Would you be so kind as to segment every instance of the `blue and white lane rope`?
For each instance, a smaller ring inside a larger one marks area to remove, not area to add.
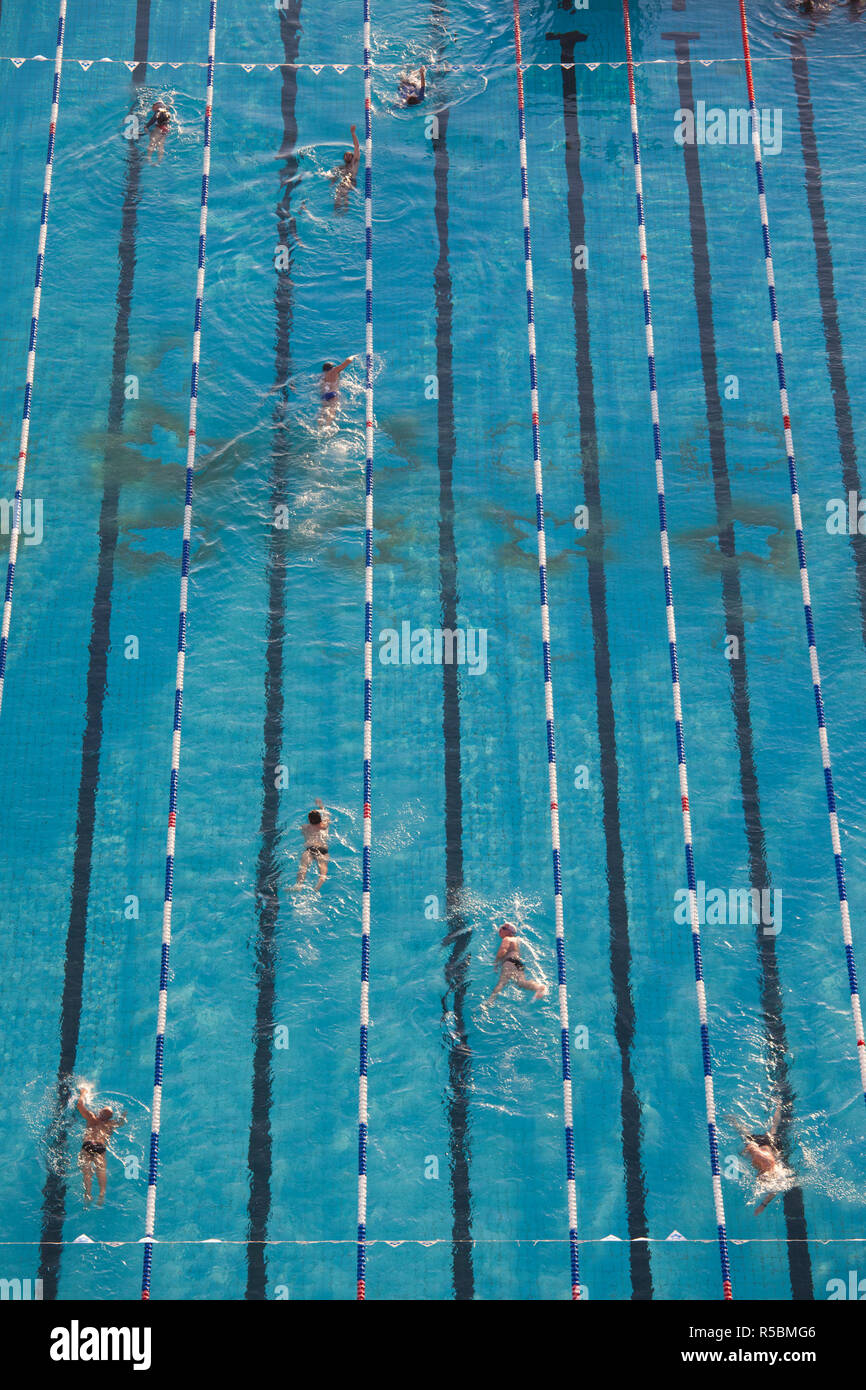
[[[372,641],[373,565],[373,454],[374,448],[372,270],[372,76],[370,57],[370,0],[364,0],[363,44],[364,48],[365,136],[365,405],[366,437],[365,460],[365,549],[363,803],[362,896],[361,920],[362,932],[358,1106],[357,1279],[357,1301],[364,1301],[366,1297],[367,1223],[368,1067],[370,924],[371,790],[372,728],[372,680],[373,664]]]
[[[706,1112],[712,1180],[724,1298],[727,1302],[733,1298],[720,1166],[707,1005],[702,959],[683,722],[677,651],[675,617],[660,430],[660,423],[650,299],[650,290],[632,48],[628,0],[623,0],[623,15],[626,49],[640,257],[659,519],[672,685],[678,768],[696,987],[704,1074]]]
[[[759,119],[756,106],[746,13],[744,0],[740,0],[740,15],[761,223],[776,365],[794,520],[809,657],[815,704],[843,937],[862,1091],[866,1102],[866,1046],[856,968],[832,769],[813,616],[797,475],[776,294],[761,152]]]
[[[569,1025],[564,944],[564,920],[561,869],[554,712],[546,564],[546,539],[544,522],[542,466],[541,461],[533,277],[528,186],[524,91],[519,0],[514,0],[513,7],[517,82],[519,138],[525,267],[527,321],[537,532],[549,786],[560,1026],[568,1217],[572,1299],[576,1301],[580,1298],[572,1086],[569,1043]]]
[[[181,743],[182,710],[185,662],[193,482],[195,457],[202,312],[204,287],[211,138],[217,0],[210,0],[209,19],[207,83],[202,168],[198,258],[190,391],[178,636],[168,822],[166,842],[165,882],[156,1038],[148,1187],[147,1192],[141,1298],[146,1301],[150,1296],[153,1245],[155,1222],[164,1056],[171,937],[177,798]]]
[[[35,371],[37,338],[41,303],[42,281],[52,179],[56,127],[58,118],[67,0],[60,0],[59,9],[48,144],[44,175],[29,342],[26,371],[23,409],[21,421],[15,493],[2,621],[0,625],[0,712],[2,708],[11,622],[14,579],[21,528],[24,484],[28,454],[32,399]]]

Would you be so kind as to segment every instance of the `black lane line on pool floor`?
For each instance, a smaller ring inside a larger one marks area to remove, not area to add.
[[[683,149],[689,204],[690,235],[694,285],[719,545],[722,561],[722,593],[726,634],[736,637],[740,659],[730,660],[731,696],[739,758],[739,771],[751,886],[761,894],[771,888],[761,811],[749,693],[741,578],[736,546],[730,477],[728,469],[712,301],[712,279],[698,145],[685,141]],[[782,1107],[778,1138],[786,1163],[790,1156],[790,1131],[794,1098],[787,1067],[787,1040],[783,1017],[782,989],[774,936],[765,932],[760,920],[755,931],[760,970],[760,999],[774,1093]],[[803,1194],[796,1186],[783,1195],[792,1296],[796,1301],[814,1298]],[[675,43],[680,108],[695,112],[689,41],[699,34],[670,33],[660,36]]]
[[[822,173],[816,135],[806,48],[801,35],[779,34],[789,41],[805,172],[805,184],[816,259],[820,306],[842,469],[842,480],[846,503],[850,492],[854,492],[859,501],[863,496],[858,464],[850,398],[844,359],[830,237],[823,195]],[[849,536],[854,562],[863,640],[866,644],[866,537],[857,530]]]
[[[444,1035],[448,1052],[449,1081],[447,1103],[452,1201],[452,1263],[454,1298],[462,1301],[474,1298],[474,1274],[471,1235],[472,1218],[469,1149],[469,1097],[472,1087],[472,1055],[464,1017],[472,933],[463,911],[462,898],[464,883],[462,803],[461,718],[457,663],[443,662],[443,726],[444,748],[447,932],[443,944],[451,949],[445,965],[446,994],[443,999]],[[449,253],[449,213],[447,132],[450,109],[446,106],[435,113],[437,127],[433,139],[436,225],[439,249],[434,275],[436,314],[436,366],[438,387],[439,555],[439,578],[443,630],[456,630],[458,621],[458,586],[453,469],[456,450],[452,337],[453,305]],[[435,6],[434,11],[445,22],[443,7]]]
[[[291,440],[289,434],[289,380],[292,370],[290,344],[294,305],[290,253],[288,269],[278,271],[274,297],[276,312],[275,371],[280,390],[274,409],[270,499],[271,517],[267,567],[268,603],[266,629],[265,713],[263,735],[261,836],[256,879],[256,999],[251,1114],[248,1152],[249,1184],[246,1300],[267,1299],[267,1264],[266,1245],[271,1204],[272,1150],[272,1061],[277,952],[276,930],[279,912],[280,864],[280,795],[274,781],[281,758],[284,732],[287,530],[273,524],[278,508],[287,505]],[[285,188],[277,208],[279,245],[290,246],[295,227],[289,203],[297,176],[297,60],[300,43],[301,0],[280,11],[280,31],[286,63],[282,70],[281,106],[283,119],[283,141],[278,157],[284,161],[281,180]]]
[[[117,541],[120,470],[115,466],[124,441],[125,382],[136,256],[136,230],[143,156],[136,139],[129,140],[118,254],[119,268],[108,419],[108,438],[104,452],[103,491],[98,527],[99,547],[96,584],[92,603],[85,718],[78,799],[70,911],[67,933],[61,1008],[57,1099],[52,1124],[53,1162],[60,1171],[49,1169],[43,1190],[41,1251],[39,1276],[43,1281],[43,1298],[56,1299],[60,1268],[66,1196],[66,1122],[79,1041],[97,795],[99,781],[110,636],[112,592]],[[137,0],[132,82],[138,87],[145,81],[151,0]]]
[[[594,658],[608,894],[610,968],[615,1008],[614,1029],[620,1055],[621,1077],[620,1108],[632,1299],[651,1300],[653,1291],[646,1207],[646,1182],[642,1157],[642,1107],[631,1063],[636,1029],[631,983],[631,949],[619,796],[619,776],[606,595],[604,518],[601,498],[593,366],[591,357],[588,294],[588,271],[575,268],[575,248],[585,245],[585,214],[575,68],[561,68],[573,294],[572,298],[579,408],[581,465],[589,523],[585,540]],[[562,63],[574,63],[575,45],[586,37],[577,31],[545,36],[561,44]]]

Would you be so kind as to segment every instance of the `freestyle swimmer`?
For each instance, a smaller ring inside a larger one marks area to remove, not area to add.
[[[152,104],[152,115],[146,124],[145,129],[151,131],[147,155],[148,161],[152,163],[152,154],[154,150],[158,150],[158,163],[162,160],[165,142],[172,118],[171,113],[163,101],[159,99]]]
[[[488,1006],[492,1004],[497,996],[508,984],[512,983],[524,990],[533,991],[533,1002],[547,994],[547,986],[527,977],[525,964],[520,957],[518,949],[521,941],[511,923],[505,921],[499,929],[501,942],[494,961],[494,968],[499,970],[499,979],[487,1002]]]
[[[304,884],[309,867],[315,862],[318,870],[318,879],[314,889],[319,892],[328,874],[329,856],[328,831],[332,821],[332,815],[325,809],[321,800],[317,798],[315,803],[316,809],[309,811],[307,823],[300,827],[304,842],[304,849],[301,855],[295,888],[299,888]]]
[[[91,1110],[86,1103],[88,1088],[83,1084],[79,1089],[77,1108],[87,1125],[78,1160],[82,1174],[86,1201],[91,1201],[93,1171],[97,1173],[99,1192],[98,1205],[102,1206],[105,1198],[107,1179],[106,1153],[113,1131],[126,1123],[126,1113],[122,1112],[117,1118],[111,1105],[104,1107],[97,1113]]]
[[[319,425],[328,425],[333,423],[339,402],[339,379],[341,374],[355,359],[351,356],[337,366],[330,361],[323,362],[320,389],[321,405],[319,415]]]
[[[343,162],[330,171],[329,178],[336,183],[334,198],[334,210],[338,213],[343,213],[348,209],[349,192],[357,186],[357,177],[360,164],[360,146],[354,123],[350,128],[353,144],[353,149],[344,153]]]
[[[732,1117],[731,1122],[745,1141],[741,1153],[747,1157],[758,1176],[757,1188],[765,1194],[755,1209],[756,1215],[763,1211],[775,1196],[791,1187],[794,1175],[785,1163],[777,1141],[777,1134],[783,1108],[780,1102],[767,1132],[752,1131],[738,1119]]]

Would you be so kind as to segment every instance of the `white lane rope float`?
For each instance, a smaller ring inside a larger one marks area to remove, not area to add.
[[[744,0],[739,0],[741,26],[751,125],[751,135],[755,166],[774,349],[797,548],[803,606],[823,772],[853,1021],[862,1093],[866,1102],[866,1046],[856,968],[843,858],[815,632],[799,493],[799,488],[789,408],[764,181],[760,137],[760,123],[756,105],[746,12]]]
[[[373,460],[374,442],[372,272],[372,69],[370,59],[370,0],[364,0],[363,44],[364,52],[365,134],[365,446],[365,559],[363,781],[362,904],[361,911],[362,935],[358,1103],[357,1271],[356,1301],[366,1300],[367,1224],[368,1068],[370,925],[370,863],[372,832],[371,809],[372,707],[373,499]]]
[[[166,844],[165,882],[156,1038],[148,1185],[147,1192],[141,1294],[143,1301],[150,1298],[153,1247],[155,1224],[158,1165],[172,917],[176,822],[186,644],[193,482],[195,460],[202,309],[204,288],[214,70],[215,35],[217,0],[210,0],[209,17],[207,81],[202,166],[198,257],[190,390],[178,634],[168,821]]]
[[[733,1297],[720,1167],[710,1038],[702,957],[680,685],[669,540],[666,516],[666,504],[654,346],[638,125],[628,1],[623,0],[623,16],[626,50],[639,244],[658,507],[668,635],[682,820],[688,888],[695,979],[703,1063],[706,1113],[712,1182],[724,1300],[729,1301]]]
[[[513,0],[513,19],[516,62],[519,140],[530,386],[542,640],[553,873],[564,1124],[565,1129],[566,1177],[572,1300],[577,1302],[580,1298],[572,1086],[569,1041],[569,1025],[564,944],[564,931],[554,714],[547,579],[546,539],[544,521],[542,466],[541,462],[532,258],[521,34],[519,0]]]
[[[4,695],[15,571],[22,523],[23,493],[28,454],[37,342],[51,189],[62,70],[67,0],[60,0],[58,19],[48,143],[44,174],[29,341],[26,369],[23,408],[20,427],[16,482],[3,610],[0,625],[0,712]]]

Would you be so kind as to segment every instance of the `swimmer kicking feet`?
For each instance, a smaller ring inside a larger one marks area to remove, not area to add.
[[[741,1153],[747,1157],[758,1176],[757,1187],[766,1194],[754,1210],[756,1215],[761,1213],[776,1195],[787,1190],[792,1184],[794,1175],[785,1163],[776,1138],[781,1117],[782,1107],[780,1102],[767,1132],[753,1132],[739,1120],[732,1116],[731,1123],[745,1141]]]
[[[357,186],[357,177],[360,164],[360,146],[356,131],[356,125],[351,125],[350,130],[353,142],[353,150],[344,152],[343,163],[330,171],[329,178],[336,183],[334,198],[334,211],[338,213],[345,213],[348,207],[349,192]]]
[[[519,954],[520,939],[511,923],[505,921],[499,929],[501,943],[495,958],[494,968],[499,970],[499,979],[491,995],[487,1001],[488,1006],[492,1005],[496,997],[508,984],[512,983],[524,990],[533,991],[533,1002],[547,994],[547,986],[527,977],[525,965]]]
[[[86,1103],[88,1088],[81,1085],[76,1108],[86,1121],[86,1130],[78,1161],[82,1174],[86,1201],[91,1201],[93,1171],[97,1173],[99,1192],[98,1205],[102,1206],[105,1198],[107,1181],[106,1153],[113,1131],[125,1124],[127,1116],[123,1111],[116,1119],[112,1107],[106,1106],[97,1113],[89,1109]]]
[[[334,421],[339,403],[339,379],[341,374],[355,359],[351,356],[338,365],[328,362],[323,363],[320,390],[321,405],[318,420],[320,426],[331,425]]]
[[[158,151],[157,162],[161,162],[163,156],[166,137],[168,133],[172,117],[163,100],[159,99],[152,104],[152,115],[146,124],[145,129],[151,131],[147,154],[148,162],[152,162],[152,156],[154,149]]]
[[[300,827],[304,842],[304,849],[301,855],[295,889],[303,886],[309,868],[314,861],[317,866],[319,876],[314,891],[320,891],[327,877],[329,860],[328,830],[333,819],[320,799],[316,799],[316,809],[311,810],[308,815],[308,823]]]

